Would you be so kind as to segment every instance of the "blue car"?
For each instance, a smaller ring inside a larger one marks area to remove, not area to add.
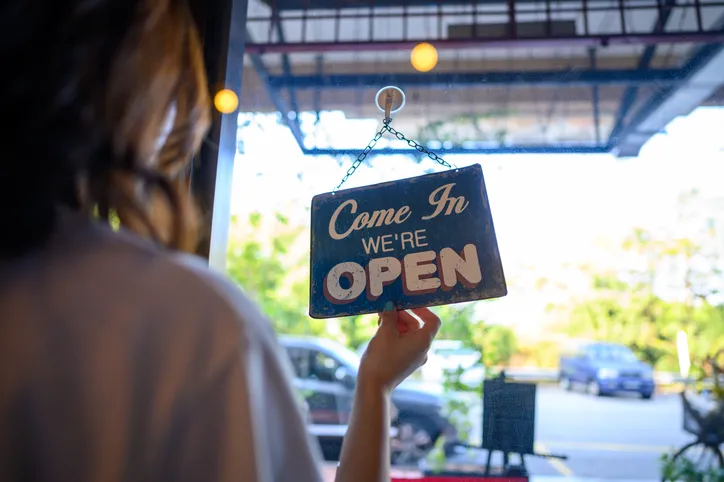
[[[613,395],[624,392],[637,393],[644,399],[651,399],[655,391],[655,385],[653,377],[653,367],[639,360],[631,350],[625,346],[611,343],[591,343],[582,346],[572,354],[560,357],[560,365],[559,380],[562,387],[568,391],[578,386],[582,387],[590,394],[596,396]]]

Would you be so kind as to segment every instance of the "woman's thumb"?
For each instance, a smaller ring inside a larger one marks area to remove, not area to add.
[[[397,330],[398,314],[397,310],[394,309],[394,305],[390,302],[385,304],[384,311],[381,313],[379,323],[381,328],[386,329],[393,329]]]

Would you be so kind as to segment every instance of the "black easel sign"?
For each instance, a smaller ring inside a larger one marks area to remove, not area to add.
[[[310,317],[327,318],[381,312],[389,300],[398,309],[432,306],[505,296],[507,290],[481,167],[474,166],[397,181],[318,195],[312,200],[311,246]]]

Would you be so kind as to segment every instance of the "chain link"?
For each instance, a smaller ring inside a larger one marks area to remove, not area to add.
[[[411,147],[423,154],[425,154],[432,160],[449,169],[453,169],[455,167],[449,163],[435,153],[429,150],[422,145],[413,140],[408,139],[401,133],[392,127],[387,123],[387,130],[396,137],[400,140],[404,141]]]
[[[395,129],[390,125],[391,119],[384,119],[383,126],[360,154],[346,173],[338,185],[331,193],[337,192],[346,181],[351,177],[374,148],[385,132],[389,132],[394,135],[397,139],[404,141],[411,147],[417,151],[428,156],[432,160],[449,169],[457,168],[452,165],[436,154],[413,140],[408,139],[401,133]]]
[[[332,192],[334,193],[340,189],[340,188],[349,178],[357,169],[376,145],[377,143],[382,137],[385,132],[389,130],[388,124],[384,124],[383,126],[365,148],[359,155],[352,165],[348,170],[340,182],[337,186]]]

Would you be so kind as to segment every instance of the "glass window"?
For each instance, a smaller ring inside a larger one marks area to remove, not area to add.
[[[482,1],[424,0],[249,0],[245,67],[240,100],[238,157],[235,166],[228,272],[254,296],[279,332],[292,336],[331,339],[347,348],[319,344],[320,350],[295,360],[295,373],[338,398],[344,392],[333,382],[340,364],[355,372],[362,349],[378,327],[375,315],[320,321],[308,317],[310,206],[314,195],[333,191],[382,126],[382,114],[373,103],[378,90],[392,83],[404,89],[408,101],[390,124],[398,131],[458,167],[482,166],[509,293],[503,299],[434,308],[444,323],[427,363],[399,393],[403,434],[436,433],[427,414],[440,412],[472,446],[483,441],[481,383],[504,372],[516,381],[536,384],[535,433],[536,452],[567,455],[565,460],[528,457],[525,464],[532,477],[566,476],[616,480],[660,480],[670,460],[662,459],[701,435],[683,429],[683,389],[724,400],[724,390],[715,386],[705,358],[724,346],[724,205],[721,181],[724,177],[724,88],[722,34],[724,2],[651,0]],[[388,132],[381,137],[342,188],[366,186],[446,170],[421,150]],[[682,336],[688,336],[689,363],[681,363]],[[324,415],[332,404],[327,399],[317,404]],[[418,467],[405,453],[406,467]],[[427,454],[434,441],[416,454]]]
[[[309,350],[300,348],[287,348],[286,351],[289,357],[295,374],[297,378],[305,379],[310,377],[310,354]]]
[[[592,349],[592,357],[597,360],[608,361],[634,362],[638,359],[631,350],[624,346],[616,345],[599,345]]]
[[[337,382],[336,373],[338,368],[341,366],[338,360],[324,353],[316,351],[311,354],[311,366],[310,377],[321,381],[332,382]]]

